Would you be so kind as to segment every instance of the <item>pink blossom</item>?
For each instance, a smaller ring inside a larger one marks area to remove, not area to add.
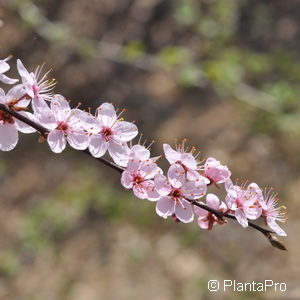
[[[191,152],[189,153],[185,152],[184,146],[185,140],[184,140],[182,144],[177,146],[177,150],[172,149],[170,145],[168,144],[163,144],[164,152],[166,158],[170,164],[177,164],[181,166],[184,170],[187,178],[189,180],[195,180],[200,179],[206,182],[207,183],[209,183],[209,180],[199,174],[198,169],[198,164],[195,158]]]
[[[121,166],[126,166],[128,161],[129,149],[127,142],[133,139],[138,134],[138,130],[136,126],[132,123],[120,120],[112,104],[108,103],[103,103],[98,109],[97,115],[94,121],[94,125],[91,131],[92,132],[89,148],[89,150],[94,157],[101,157],[108,151],[114,162]]]
[[[241,186],[235,185],[232,184],[231,180],[227,180],[225,183],[225,187],[227,192],[227,197],[226,195],[225,201],[227,205],[230,210],[234,211],[237,221],[244,227],[248,226],[248,219],[254,220],[260,217],[262,212],[262,208],[260,207],[259,202],[262,196],[262,192],[256,183],[252,183],[247,186],[245,184]]]
[[[19,80],[15,79],[12,79],[3,74],[3,73],[7,72],[10,68],[9,64],[6,62],[8,61],[10,57],[8,57],[3,60],[0,60],[0,81],[6,84],[13,84],[17,82]]]
[[[156,190],[161,196],[157,203],[156,207],[156,211],[159,216],[166,218],[169,216],[175,215],[177,219],[178,219],[184,223],[188,223],[193,221],[194,217],[194,214],[191,203],[185,199],[189,199],[191,200],[200,198],[205,195],[207,188],[206,184],[201,180],[190,181],[186,182],[185,177],[185,173],[182,167],[178,164],[174,164],[169,167],[168,173],[168,178],[160,174],[156,175],[154,179],[155,185]]]
[[[9,107],[14,110],[18,111],[27,109],[27,108],[30,103],[30,99],[28,99],[25,94],[24,96],[24,91],[22,85],[19,84],[14,86],[5,94],[5,93],[1,88],[0,91],[0,98],[1,96],[3,102],[1,103],[4,103]]]
[[[206,229],[211,230],[213,226],[217,223],[222,224],[224,224],[224,221],[219,220],[215,215],[208,211],[196,206],[194,206],[194,211],[195,213],[198,217],[198,224],[202,229]],[[221,204],[219,199],[216,195],[212,194],[207,194],[206,199],[206,205],[218,211],[220,211],[224,213],[228,210],[226,204],[222,201]]]
[[[85,117],[86,119],[88,114],[78,109],[71,109],[68,103],[63,96],[59,95],[55,95],[52,100],[50,104],[50,108],[47,106],[43,107],[43,109],[38,108],[38,110],[36,114],[38,118],[42,125],[49,129],[49,133],[47,139],[49,145],[52,151],[56,153],[60,153],[64,150],[66,146],[66,142],[68,142],[70,146],[78,150],[83,150],[87,148],[89,143],[89,137],[86,131]]]
[[[48,75],[50,71],[46,72],[45,74],[41,76],[41,73],[43,66],[38,66],[34,72],[29,73],[21,61],[21,60],[17,59],[17,65],[18,71],[22,79],[22,83],[24,88],[24,92],[32,99],[32,107],[35,112],[40,106],[45,107],[44,100],[52,100],[53,96],[52,91],[56,83],[54,79],[47,79],[47,75]]]
[[[5,151],[9,151],[15,148],[17,144],[18,140],[18,131],[25,133],[30,133],[35,132],[35,129],[20,121],[4,111],[0,110],[0,150]],[[12,88],[6,95],[4,91],[0,88],[0,103],[7,105],[13,100],[9,97],[14,95],[14,90],[16,93],[16,89]],[[35,121],[35,116],[30,113],[22,111],[18,113],[26,117],[31,120]]]
[[[212,182],[210,183],[214,183],[218,184],[223,183],[230,178],[231,174],[227,166],[222,165],[219,161],[214,158],[210,157],[206,160],[206,161],[204,165],[204,175]]]
[[[131,150],[129,155],[129,159],[126,170],[122,173],[121,180],[122,185],[127,189],[133,189],[135,196],[141,199],[148,199],[152,201],[156,201],[160,196],[156,191],[153,179],[155,175],[163,171],[150,158],[150,154],[149,150],[144,147],[139,145],[135,145]]]
[[[273,193],[271,189],[269,191],[265,190],[263,195],[264,196],[260,198],[259,203],[261,205],[262,209],[262,215],[265,219],[268,226],[277,234],[281,236],[285,236],[287,235],[283,229],[279,227],[279,226],[276,222],[276,221],[285,222],[286,220],[285,213],[281,212],[281,207],[276,207],[278,201],[277,194]]]

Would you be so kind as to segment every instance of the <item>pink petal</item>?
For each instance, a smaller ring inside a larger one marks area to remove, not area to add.
[[[139,169],[140,165],[140,161],[134,159],[130,159],[127,164],[127,170],[133,172]]]
[[[158,193],[162,196],[166,196],[171,192],[172,188],[166,177],[163,175],[159,174],[155,176],[154,181],[155,187]]]
[[[163,197],[159,199],[156,205],[156,211],[158,215],[166,219],[167,217],[172,215],[175,211],[175,201],[173,200],[169,197]]]
[[[18,132],[14,124],[7,124],[3,125],[0,125],[0,150],[5,151],[9,151],[15,148],[16,145],[18,141]]]
[[[156,174],[161,172],[161,169],[154,163],[150,160],[149,161],[145,161],[140,164],[140,172],[145,179],[153,179]]]
[[[176,188],[180,188],[183,184],[185,181],[185,172],[182,166],[178,164],[175,164],[171,165],[168,171],[168,178],[172,186]]]
[[[197,206],[194,206],[193,208],[196,215],[200,217],[207,217],[208,213],[209,212]],[[199,202],[203,204],[205,203],[201,202]]]
[[[163,144],[164,153],[166,158],[170,164],[172,164],[176,163],[176,162],[181,160],[181,154],[171,148],[169,144]]]
[[[184,165],[188,168],[194,170],[198,169],[197,168],[197,163],[194,157],[191,153],[183,153],[181,156],[181,160]]]
[[[108,145],[107,144],[107,143],[102,135],[92,135],[90,138],[89,150],[92,155],[93,156],[97,158],[103,156],[107,150]]]
[[[200,228],[204,229],[208,229],[208,223],[209,223],[207,219],[205,218],[207,217],[199,217],[198,220],[198,224]]]
[[[138,130],[135,124],[129,122],[123,121],[118,121],[113,127],[114,134],[114,138],[118,140],[118,141],[127,142],[131,140],[138,135]]]
[[[130,151],[128,146],[126,143],[122,144],[119,144],[113,141],[110,141],[108,144],[108,150],[110,155],[116,164],[117,164],[125,168],[128,162],[129,152]]]
[[[78,150],[83,150],[87,148],[89,144],[90,138],[85,134],[84,133],[72,132],[73,133],[69,133],[67,137],[67,140],[71,147]]]
[[[262,208],[260,207],[246,207],[248,208],[244,208],[244,211],[247,218],[253,220],[257,219],[261,216],[262,212]]]
[[[130,157],[139,160],[144,161],[149,159],[150,157],[150,151],[143,146],[139,145],[134,145],[130,150]]]
[[[56,153],[60,153],[65,149],[66,145],[66,139],[64,135],[64,133],[59,130],[53,129],[55,130],[50,131],[47,138],[48,143],[52,151]]]
[[[131,174],[132,173],[128,171],[124,171],[122,174],[121,179],[121,183],[125,188],[130,189],[133,187],[133,179]]]
[[[0,81],[6,84],[15,84],[15,83],[19,81],[16,79],[9,78],[9,77],[3,74],[0,74]]]
[[[208,195],[207,193],[206,200],[206,204],[210,207],[214,209],[219,210],[220,201],[218,197],[216,195],[209,193]]]
[[[147,195],[147,199],[151,201],[156,201],[161,197],[155,189],[155,186],[153,180],[147,180],[143,182],[143,187],[145,188]]]
[[[33,80],[31,76],[19,58],[17,61],[17,65],[18,71],[20,75],[24,81],[29,81],[32,85],[33,81]]]
[[[0,103],[5,104],[6,104],[6,98],[5,100],[6,96],[5,92],[1,87],[0,90]]]
[[[4,73],[8,71],[10,68],[9,64],[6,62],[2,60],[0,60],[0,73]]]
[[[114,108],[112,104],[108,103],[103,103],[98,109],[98,117],[102,124],[102,125],[110,127],[114,124],[117,119],[117,116]]]
[[[207,178],[201,175],[200,175],[198,171],[189,169],[186,173],[187,179],[191,181],[200,180],[204,181],[207,184],[211,183],[209,182],[211,181]]]
[[[189,202],[185,200],[181,200],[181,203],[177,203],[175,207],[175,214],[178,219],[182,222],[185,223],[189,223],[193,221],[194,219],[194,212],[192,208],[192,206]]]
[[[77,128],[82,128],[89,132],[93,132],[96,126],[95,123],[95,118],[90,114],[86,112],[79,109],[72,109],[71,112],[73,119],[72,117],[72,121],[73,123],[71,125]],[[98,133],[99,131],[99,127],[98,129],[93,133]]]
[[[44,118],[51,119],[51,122],[53,122],[57,120],[56,116],[53,111],[49,108],[46,102],[42,98],[35,96],[34,95],[31,102],[34,113],[36,114],[38,118]],[[46,123],[49,123],[49,120],[47,120]]]
[[[15,127],[16,125],[17,130],[23,133],[27,133],[26,134],[35,132],[36,130],[32,127],[21,121],[15,118],[14,117],[15,123]],[[20,114],[31,120],[35,122],[37,122],[37,121],[34,115],[28,112],[27,112],[22,111],[18,113]]]
[[[22,84],[19,84],[14,86],[7,92],[6,96],[7,102],[9,102],[13,99],[16,99],[21,97],[24,96],[25,92],[24,88]],[[19,102],[18,103],[19,105]]]
[[[266,218],[268,226],[277,234],[281,236],[287,236],[286,232],[281,228],[279,226],[275,221],[274,218],[268,217]]]
[[[140,185],[134,185],[133,188],[133,192],[136,197],[140,199],[146,199],[147,195],[147,193],[145,189]]]
[[[54,96],[50,104],[50,107],[57,120],[62,121],[67,121],[65,120],[69,117],[71,110],[69,103],[64,97],[58,94]]]
[[[225,203],[223,202],[222,201],[220,207],[219,205],[219,210],[224,211],[222,212],[226,212],[228,209]]]
[[[237,220],[243,227],[247,227],[248,225],[248,221],[242,209],[241,208],[237,208],[239,209],[236,209],[235,214],[235,216]]]
[[[185,198],[192,199],[197,199],[202,197],[206,194],[207,190],[207,185],[201,181],[190,181],[185,183],[184,183],[182,187],[183,193],[182,193]]]

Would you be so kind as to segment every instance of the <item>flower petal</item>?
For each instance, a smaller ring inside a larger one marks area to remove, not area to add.
[[[35,132],[36,130],[32,127],[21,121],[15,118],[14,117],[15,123],[15,127],[16,125],[17,130],[23,133],[27,133],[26,134]],[[37,121],[34,115],[28,112],[27,112],[22,111],[18,113],[20,114],[31,120],[35,122],[37,122]]]
[[[172,164],[174,165],[171,165],[168,171],[168,178],[172,186],[176,188],[180,188],[183,184],[185,181],[185,171],[181,165],[177,164]]]
[[[194,219],[194,212],[192,208],[192,206],[189,202],[185,200],[180,200],[181,203],[177,203],[175,207],[175,214],[178,219],[182,222],[185,223],[189,223],[193,221]]]
[[[134,124],[129,122],[123,121],[119,121],[113,126],[114,136],[118,141],[127,142],[131,140],[135,137],[137,136],[138,132],[137,126]]]
[[[18,79],[14,79],[10,78],[7,76],[3,74],[0,74],[0,81],[6,84],[16,84],[14,83],[18,82]]]
[[[173,200],[169,197],[163,197],[159,199],[156,205],[156,211],[158,215],[166,219],[167,217],[172,215],[175,211],[175,201]]]
[[[277,234],[281,236],[287,236],[286,232],[281,228],[279,226],[275,221],[274,218],[268,217],[267,216],[266,220],[269,227]]]
[[[15,148],[16,145],[18,141],[18,133],[16,127],[12,124],[6,124],[4,125],[0,125],[0,150],[5,151],[9,151]]]
[[[172,164],[176,163],[176,162],[181,160],[181,154],[174,150],[173,150],[169,144],[163,144],[164,153],[166,158],[170,164]]]
[[[121,176],[121,183],[125,188],[130,189],[133,187],[133,179],[131,173],[131,172],[127,171],[127,170],[123,172]]]
[[[160,174],[157,174],[154,179],[155,187],[158,193],[162,196],[166,196],[171,192],[172,188],[170,184],[165,176]]]
[[[98,119],[101,121],[102,125],[110,127],[114,124],[117,119],[116,111],[115,110],[113,105],[109,103],[105,102],[107,103],[103,103],[98,109]]]
[[[89,136],[83,133],[73,132],[72,132],[68,134],[67,139],[68,142],[72,148],[79,150],[83,150],[87,148],[89,144],[90,139]]]
[[[241,208],[237,208],[235,212],[235,216],[237,220],[243,227],[247,227],[248,225],[248,221],[245,215],[245,214]]]
[[[218,197],[216,195],[209,193],[208,195],[207,193],[206,200],[206,204],[210,207],[216,210],[219,210],[220,201]]]
[[[122,144],[117,143],[113,141],[110,141],[108,144],[108,150],[110,155],[116,164],[117,164],[125,168],[128,162],[129,151],[130,151],[128,146],[126,143]]]
[[[33,82],[32,78],[27,70],[20,59],[17,60],[17,65],[18,71],[20,75],[24,81],[30,81],[30,83],[34,83]]]
[[[89,150],[92,155],[93,156],[97,158],[103,156],[107,150],[108,145],[107,144],[107,143],[102,135],[92,135],[90,138]]]
[[[68,101],[61,95],[58,94],[54,96],[50,104],[50,107],[57,120],[62,121],[66,121],[66,120],[69,116],[71,112],[71,109]]]
[[[148,160],[150,157],[150,151],[143,146],[141,145],[134,145],[130,150],[130,158],[131,158],[143,161]]]
[[[197,163],[195,158],[194,157],[191,153],[184,153],[181,155],[181,159],[182,163],[183,164],[189,169],[196,170],[197,168]]]
[[[200,181],[191,181],[184,183],[182,187],[183,193],[182,193],[185,198],[192,199],[197,199],[202,197],[206,194],[207,190],[207,186],[204,182]]]
[[[55,129],[49,132],[47,139],[48,143],[52,151],[56,153],[60,153],[65,149],[66,145],[66,139],[63,132]]]

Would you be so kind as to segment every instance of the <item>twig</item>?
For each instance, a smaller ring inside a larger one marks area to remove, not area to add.
[[[0,110],[4,111],[17,119],[25,123],[35,129],[46,139],[49,131],[49,130],[24,116],[1,103],[0,104]],[[270,230],[261,227],[251,222],[248,222],[248,225],[262,233],[266,237],[267,237],[271,245],[281,250],[287,250],[285,246],[275,237],[270,234],[274,234],[274,232]],[[216,210],[202,203],[198,202],[194,200],[186,199],[188,201],[193,205],[201,208],[215,215],[219,220],[224,221],[224,218],[232,219],[238,221],[234,215],[228,213],[224,213],[221,211]],[[102,157],[98,158],[93,157],[87,148],[86,150],[82,151],[87,154],[91,157],[112,168],[120,173],[121,173],[125,170],[123,168],[110,161],[103,158]]]

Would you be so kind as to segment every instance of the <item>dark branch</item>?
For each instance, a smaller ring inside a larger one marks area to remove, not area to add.
[[[1,110],[7,113],[35,129],[46,139],[49,132],[46,128],[39,124],[38,124],[15,111],[5,105],[0,103],[0,110]],[[282,250],[287,250],[285,246],[275,237],[270,234],[274,234],[274,232],[263,228],[251,222],[247,222],[249,226],[257,230],[267,237],[270,243],[275,247]],[[223,221],[227,218],[237,220],[235,216],[231,214],[222,212],[214,209],[206,205],[193,200],[185,199],[192,204],[201,208],[215,215],[219,220]],[[121,173],[125,170],[116,164],[101,157],[97,158],[93,157],[87,148],[86,150],[82,151],[95,159]]]

